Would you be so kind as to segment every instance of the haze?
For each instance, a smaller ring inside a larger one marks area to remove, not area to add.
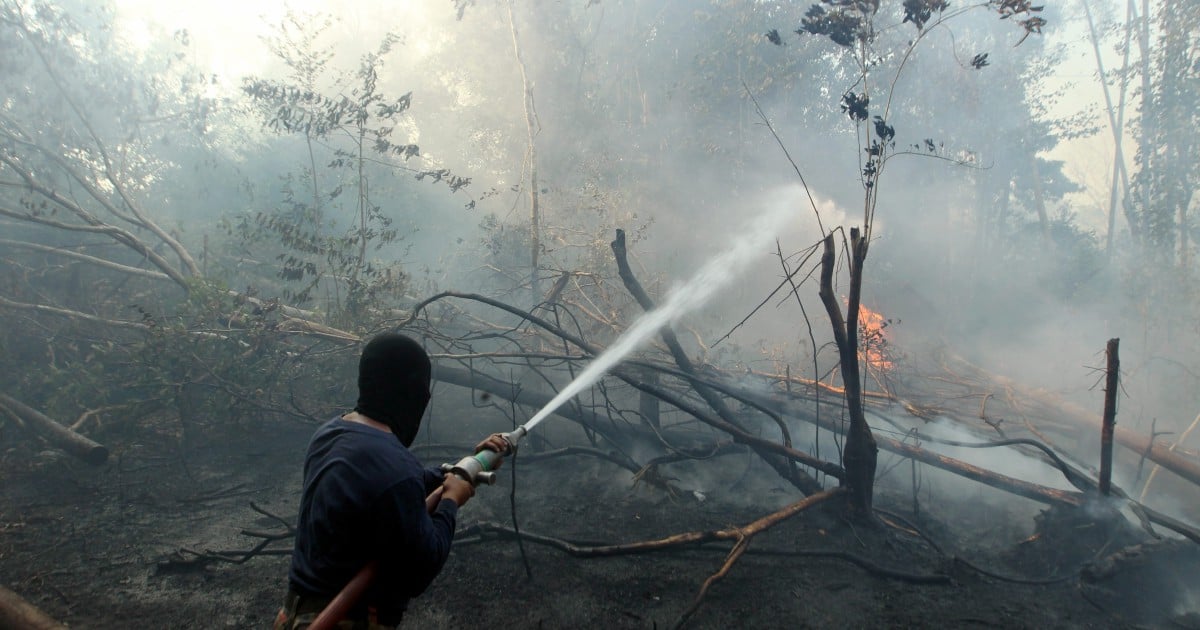
[[[1195,519],[1195,426],[1200,423],[1200,286],[1195,272],[1200,151],[1200,6],[1193,2],[884,2],[866,18],[835,2],[680,0],[419,0],[399,2],[0,1],[0,392],[125,458],[151,438],[171,440],[180,452],[246,427],[279,427],[294,440],[353,401],[355,352],[376,331],[399,329],[422,339],[435,361],[435,403],[421,444],[462,447],[469,435],[513,428],[556,400],[533,439],[608,454],[618,486],[660,457],[693,456],[727,437],[791,492],[809,494],[838,485],[860,411],[884,444],[880,476],[910,457],[949,478],[947,494],[968,494],[969,463],[1036,485],[1035,500],[1083,490],[1040,452],[945,445],[1023,435],[1097,476],[1107,341],[1121,340],[1116,420],[1123,439],[1111,474],[1127,494],[1188,523]],[[28,453],[31,471],[48,448],[0,397],[0,444]],[[711,279],[682,293],[705,297],[655,319],[643,316],[701,270]],[[682,488],[705,496],[732,485],[724,468],[697,467]],[[903,451],[911,443],[958,459],[949,469]],[[852,348],[829,321],[860,318]],[[621,354],[591,373],[585,367],[613,345]],[[739,249],[763,218],[784,218]],[[921,468],[910,464],[913,501]],[[278,466],[298,469],[290,452]],[[638,344],[617,341],[638,330]]]

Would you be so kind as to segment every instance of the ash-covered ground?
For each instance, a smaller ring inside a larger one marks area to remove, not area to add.
[[[285,533],[297,507],[303,451],[312,427],[297,423],[271,423],[192,435],[182,446],[176,435],[145,433],[139,442],[116,450],[108,463],[94,469],[8,433],[0,466],[0,569],[7,587],[73,628],[269,627],[284,591],[289,538],[270,541],[263,553],[235,563],[270,534]],[[915,505],[911,493],[884,479],[876,498],[882,520],[876,526],[852,525],[831,503],[806,511],[754,537],[748,550],[706,594],[686,627],[989,627],[1022,628],[1183,627],[1193,621],[1186,602],[1164,595],[1150,604],[1147,593],[1169,592],[1165,570],[1184,580],[1197,563],[1192,543],[1156,542],[1145,548],[1146,557],[1172,558],[1173,570],[1118,558],[1112,566],[1096,563],[1137,541],[1136,528],[1099,523],[1082,510],[1068,515],[982,487],[954,500],[939,496],[937,478],[929,475]],[[521,628],[671,628],[694,601],[704,581],[720,569],[733,543],[720,542],[610,557],[580,557],[528,538],[523,551],[504,530],[512,527],[510,466],[497,486],[483,488],[461,514],[459,539],[440,578],[409,610],[407,628],[460,628],[494,624]],[[517,462],[516,513],[522,533],[585,545],[626,543],[746,524],[801,498],[794,489],[750,455],[734,455],[674,470],[676,487],[692,490],[670,495],[601,460],[579,456]],[[699,495],[689,471],[712,468]],[[443,456],[424,448],[430,464]],[[897,480],[908,463],[889,473]]]

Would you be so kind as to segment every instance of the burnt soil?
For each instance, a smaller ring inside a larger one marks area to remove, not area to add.
[[[270,542],[267,552],[237,563],[195,554],[249,550],[263,540],[243,532],[280,533],[295,518],[303,450],[313,427],[296,422],[263,427],[196,432],[181,446],[179,436],[144,431],[115,449],[107,464],[93,468],[8,430],[0,437],[0,571],[4,585],[72,628],[268,628],[283,596],[290,538]],[[1083,580],[1080,566],[1129,542],[1082,514],[1037,516],[1040,506],[1026,503],[1014,512],[1007,503],[976,493],[955,504],[928,500],[914,516],[911,495],[880,486],[876,506],[907,516],[939,547],[895,526],[848,524],[834,505],[811,509],[759,535],[725,578],[715,583],[686,627],[704,628],[972,628],[1188,627],[1193,618],[1171,603],[1139,607],[1126,604],[1157,588],[1151,578]],[[703,582],[723,565],[729,542],[629,555],[585,558],[529,541],[523,545],[531,580],[515,540],[493,533],[474,536],[480,522],[512,527],[509,469],[496,486],[484,488],[460,513],[460,537],[445,568],[428,592],[411,605],[405,628],[668,628],[688,609]],[[629,473],[602,461],[580,457],[517,461],[517,516],[523,532],[586,543],[623,543],[747,523],[798,499],[796,491],[746,455],[703,463],[729,473],[702,498],[688,490],[675,496],[631,480]],[[873,573],[834,553],[853,554],[904,576]],[[1050,583],[1018,583],[1008,578],[1055,579]],[[445,455],[418,450],[431,463]]]

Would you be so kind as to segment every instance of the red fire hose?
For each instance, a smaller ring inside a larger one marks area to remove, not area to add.
[[[309,626],[309,630],[331,630],[343,619],[373,581],[378,570],[378,561],[371,561],[356,574],[320,614],[314,622]]]

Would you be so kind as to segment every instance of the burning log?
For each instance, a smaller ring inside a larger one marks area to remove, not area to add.
[[[7,588],[0,586],[0,630],[66,630],[67,626],[60,623],[20,596]]]
[[[5,394],[0,394],[0,406],[21,420],[38,434],[56,447],[94,466],[104,463],[108,456],[108,448],[71,430],[40,412]]]
[[[876,441],[879,448],[935,467],[996,489],[1052,506],[1079,507],[1086,503],[1085,493],[1061,490],[1018,479],[982,468],[961,460],[924,449],[913,444],[877,435]],[[834,478],[842,479],[845,471],[833,465],[825,463],[763,438],[741,434],[733,427],[722,425],[720,419],[672,398],[669,393],[654,390],[643,384],[631,383],[636,388],[654,393],[665,401],[690,414],[713,427],[729,433],[736,442],[752,445],[790,457],[802,464],[812,466]],[[840,428],[837,421],[815,413],[807,407],[798,407],[790,399],[766,398],[759,394],[709,383],[723,393],[760,409],[771,409],[829,431],[836,431]],[[1134,510],[1147,523],[1159,524],[1200,544],[1200,530],[1136,502],[1130,502]],[[1083,477],[1082,473],[1063,470],[1068,480],[1089,492],[1096,492],[1097,482]],[[1113,493],[1120,498],[1129,499],[1119,488],[1112,486]],[[1062,469],[1066,464],[1058,459],[1056,463]],[[1027,440],[1013,440],[1014,443]]]
[[[784,456],[763,458],[790,481],[787,459],[842,480],[847,474],[842,467],[823,461],[773,440],[751,434],[711,412],[698,407],[660,385],[651,385],[645,375],[646,368],[676,375],[689,381],[699,381],[710,392],[735,399],[761,410],[772,418],[787,417],[817,425],[824,430],[840,433],[843,429],[836,420],[816,413],[807,404],[802,406],[791,396],[781,399],[696,374],[686,375],[682,369],[672,370],[638,361],[639,367],[634,370],[614,369],[612,375],[666,403],[731,436],[734,441],[752,447],[760,456],[771,454]],[[874,435],[875,446],[999,489],[1049,505],[1078,506],[1084,503],[1084,494],[1055,489],[1013,478],[897,440]],[[550,396],[528,389],[515,389],[509,384],[474,371],[459,370],[439,364],[435,366],[435,380],[487,391],[498,398],[538,407],[547,403]],[[537,316],[490,298],[473,294],[443,292],[415,306],[400,326],[410,324],[427,305],[443,298],[459,298],[477,301],[511,313],[581,348],[586,354],[597,355],[601,349]],[[1117,426],[1113,436],[1119,444],[1140,439],[1152,461],[1175,459],[1173,470],[1186,469],[1190,462]],[[588,413],[564,406],[555,413],[573,418],[583,426],[619,441],[623,436],[613,434],[611,425]],[[1193,539],[1200,537],[1189,528],[1147,511],[1149,521],[1164,525]],[[1073,411],[1061,401],[1042,402],[1035,392],[1028,396],[1058,411],[1067,408],[1069,413],[1096,424],[1095,418],[1081,410]],[[1010,382],[985,372],[988,387],[1016,387]],[[888,394],[861,394],[880,403],[895,399]],[[835,389],[813,382],[812,386],[831,391]],[[624,251],[617,242],[615,251],[619,255]],[[1200,467],[1196,467],[1195,479],[1200,480]]]

